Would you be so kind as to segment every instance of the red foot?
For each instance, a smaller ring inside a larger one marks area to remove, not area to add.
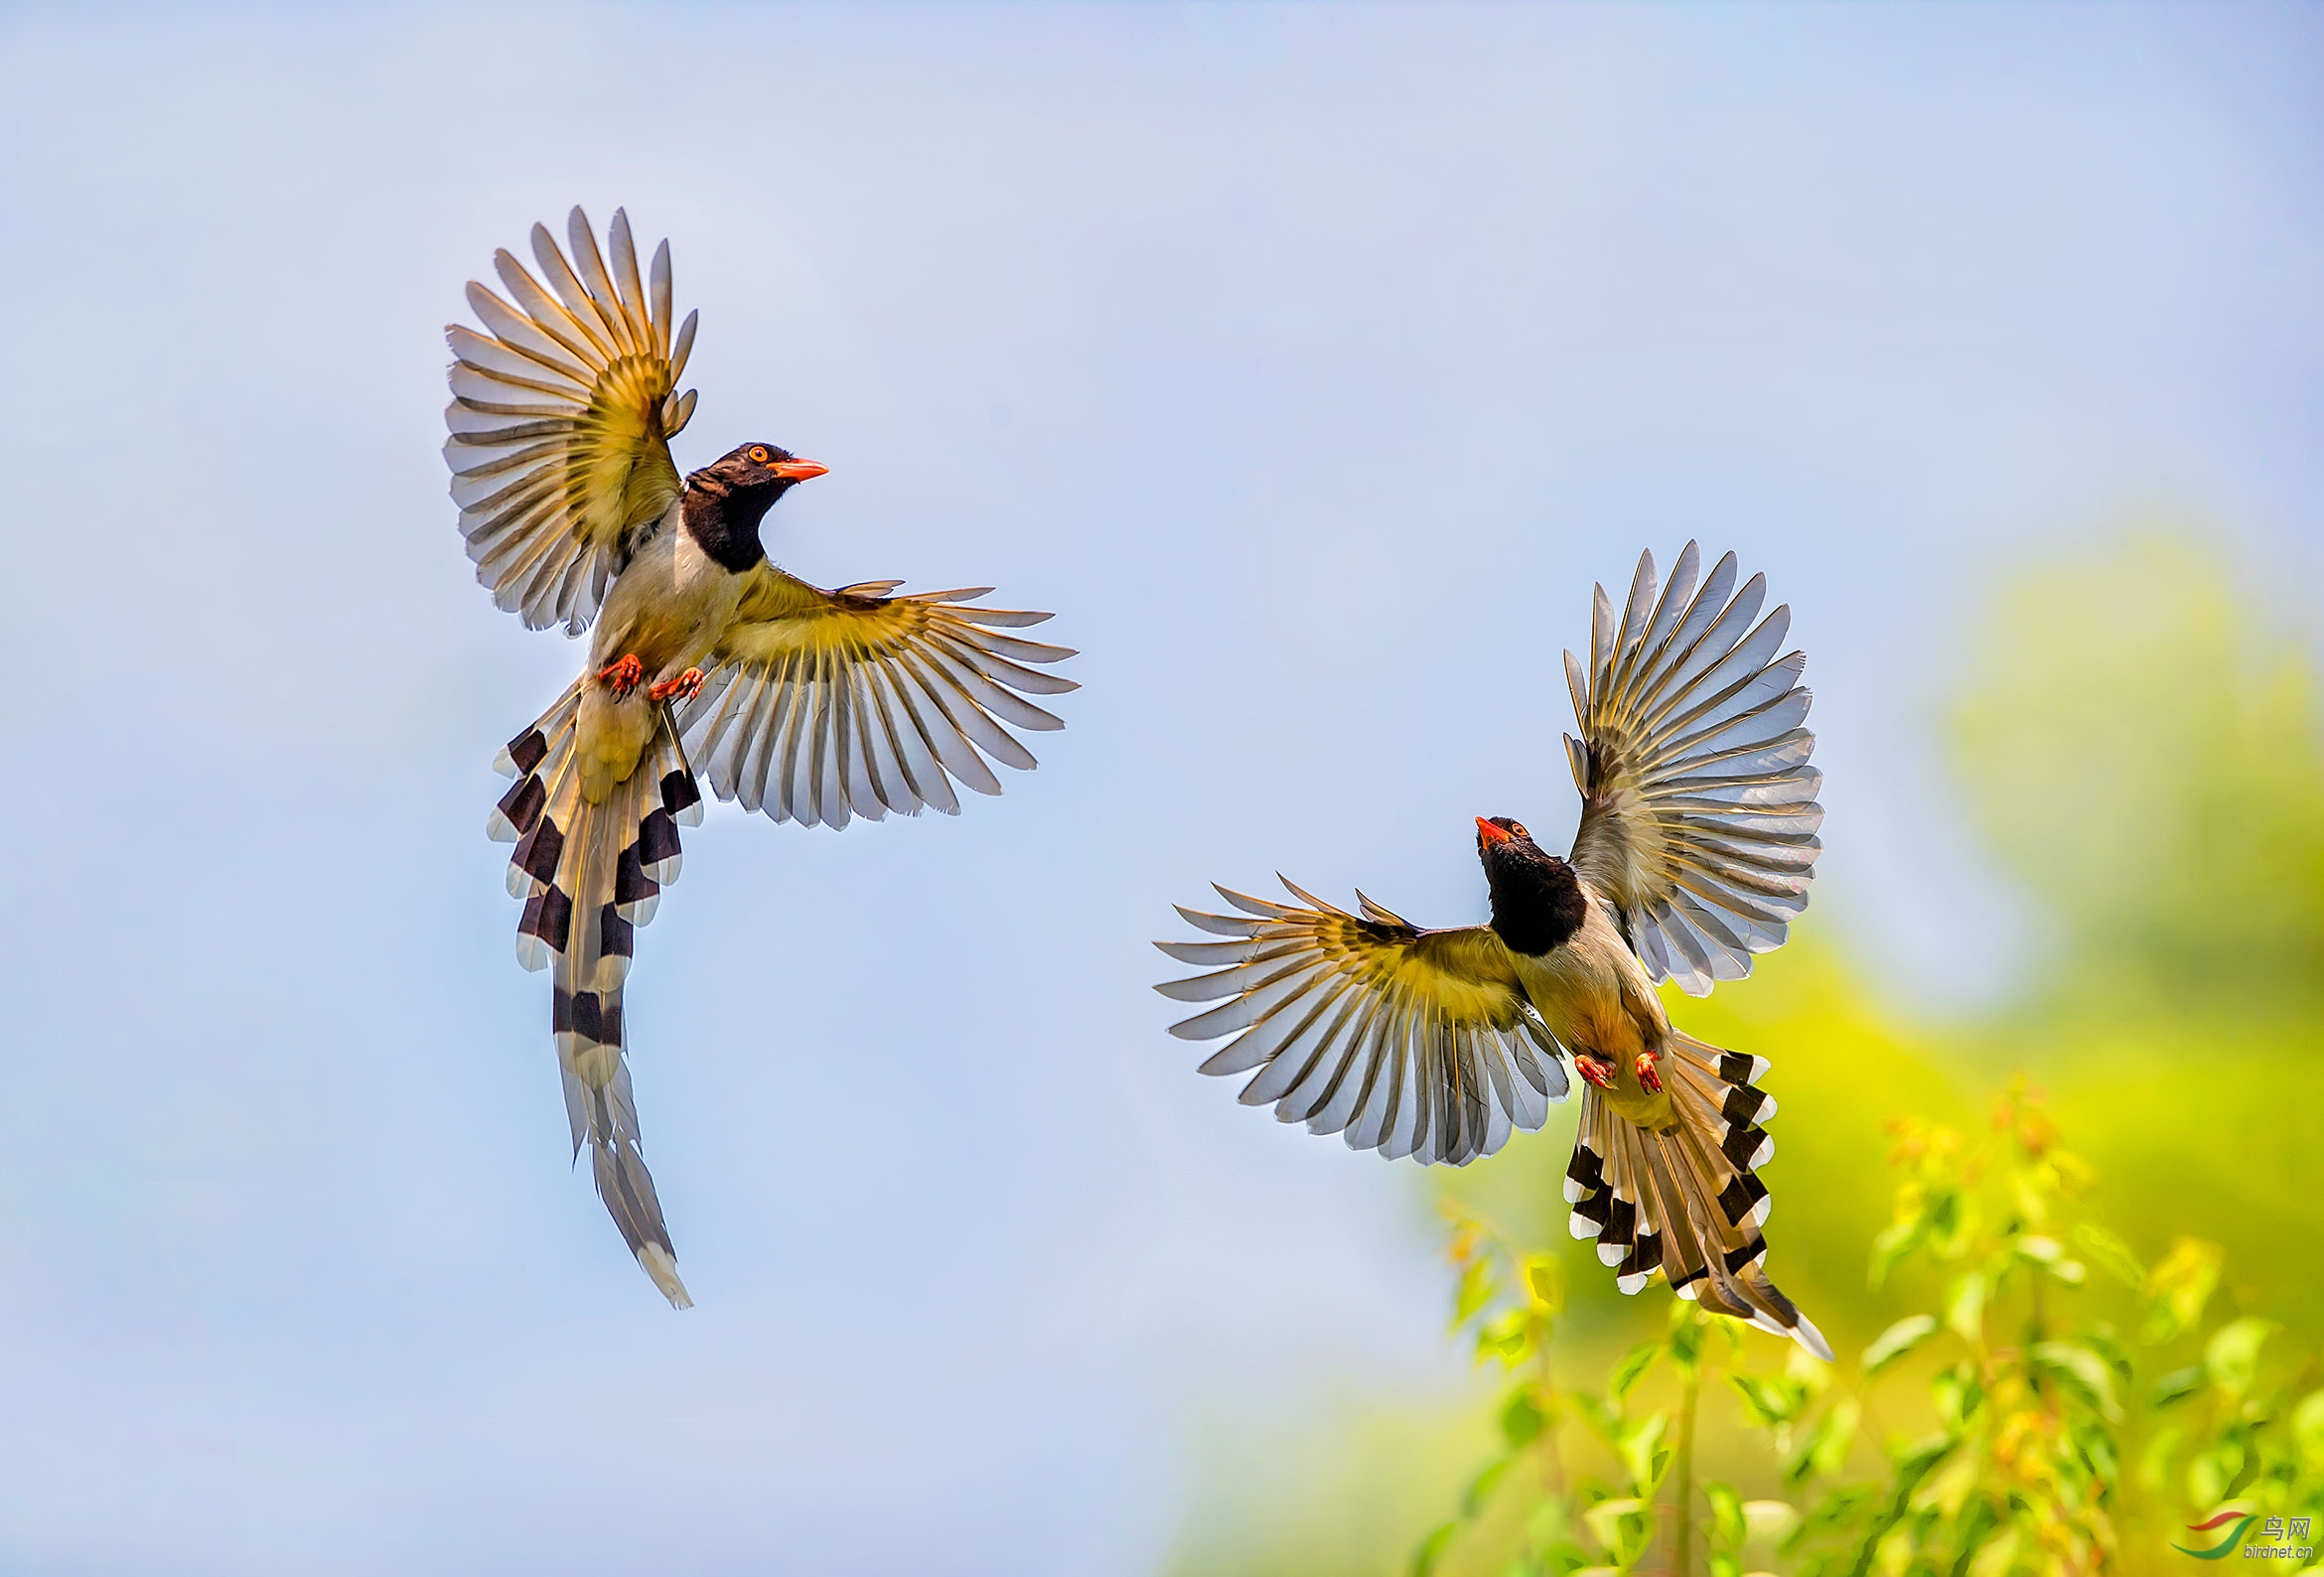
[[[1652,1052],[1643,1052],[1635,1059],[1635,1069],[1640,1081],[1646,1090],[1653,1093],[1661,1093],[1664,1087],[1657,1066],[1659,1055]]]
[[[1598,1088],[1612,1090],[1616,1084],[1616,1073],[1613,1065],[1587,1055],[1577,1053],[1574,1058],[1575,1067],[1583,1078]]]
[[[675,678],[653,686],[649,692],[651,699],[656,702],[672,699],[691,700],[701,689],[706,678],[699,668],[690,666]]]
[[[612,689],[617,699],[626,699],[642,682],[644,670],[642,661],[634,652],[623,656],[600,671],[597,677]]]

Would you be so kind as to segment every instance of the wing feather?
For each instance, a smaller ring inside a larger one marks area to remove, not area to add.
[[[534,629],[561,622],[576,636],[594,619],[614,573],[668,516],[682,489],[666,442],[692,412],[693,392],[674,393],[695,319],[690,313],[675,357],[668,352],[669,276],[666,242],[655,252],[652,293],[641,279],[627,215],[617,210],[610,230],[611,270],[580,208],[568,218],[570,261],[545,226],[534,224],[530,238],[539,278],[504,248],[493,261],[507,297],[471,281],[467,300],[487,332],[451,325],[446,336],[454,357],[445,455],[470,556],[499,607],[517,613]]]
[[[1509,953],[1489,927],[1423,932],[1361,896],[1355,915],[1278,878],[1297,904],[1283,904],[1223,888],[1217,890],[1239,915],[1178,910],[1195,928],[1230,940],[1157,942],[1166,956],[1209,971],[1155,989],[1177,1002],[1218,1003],[1171,1028],[1181,1040],[1234,1039],[1200,1066],[1206,1075],[1252,1075],[1236,1097],[1245,1105],[1272,1105],[1279,1120],[1342,1136],[1350,1147],[1459,1164],[1496,1151],[1516,1129],[1537,1129],[1567,1089],[1555,1040],[1530,1008]]]
[[[1030,771],[1038,762],[1009,728],[1050,732],[1063,720],[1022,698],[1024,692],[1063,693],[1077,683],[1024,665],[1057,662],[1075,653],[1069,648],[994,636],[980,624],[1035,624],[1049,615],[952,606],[985,590],[892,595],[892,580],[824,592],[767,564],[751,573],[736,619],[712,654],[703,688],[679,716],[679,729],[696,759],[706,762],[713,791],[781,819],[842,827],[852,818],[918,813],[924,806],[957,814],[959,785],[988,795],[1002,792],[992,764]],[[727,699],[737,686],[748,686],[757,703],[739,708]]]
[[[1571,858],[1584,880],[1612,902],[1642,962],[1656,979],[1671,978],[1692,995],[1749,972],[1753,955],[1782,945],[1791,921],[1804,911],[1819,843],[1821,774],[1811,765],[1815,736],[1803,726],[1810,708],[1801,651],[1778,656],[1790,630],[1790,609],[1781,605],[1762,618],[1766,580],[1755,573],[1737,589],[1738,565],[1730,552],[1702,576],[1698,548],[1689,542],[1658,593],[1653,555],[1643,555],[1619,614],[1601,586],[1595,592],[1588,667],[1569,651],[1564,660],[1581,736],[1566,743],[1584,807]]]

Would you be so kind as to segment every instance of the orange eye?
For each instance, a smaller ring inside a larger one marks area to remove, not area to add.
[[[1523,824],[1513,822],[1512,827],[1513,832],[1518,836],[1529,836]]]
[[[769,460],[769,451],[763,446],[753,445],[748,451],[748,457],[754,462],[763,464]]]

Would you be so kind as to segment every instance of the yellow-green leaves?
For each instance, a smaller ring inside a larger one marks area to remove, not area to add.
[[[2215,1333],[2205,1348],[2204,1368],[2212,1383],[2229,1397],[2240,1401],[2251,1392],[2256,1372],[2261,1348],[2279,1326],[2273,1321],[2248,1317],[2234,1322]]]
[[[1831,1477],[1840,1470],[1853,1443],[1861,1409],[1853,1397],[1842,1396],[1823,1412],[1784,1470],[1786,1484],[1796,1487],[1812,1476]]]
[[[1620,1360],[1608,1373],[1608,1393],[1617,1400],[1625,1397],[1665,1348],[1661,1342],[1648,1342],[1635,1347]]]
[[[2133,1288],[2143,1288],[2148,1273],[2127,1244],[2114,1233],[2094,1222],[2083,1222],[2076,1225],[2072,1234],[2074,1242],[2089,1258],[2124,1284]]]
[[[2109,1422],[2118,1421],[2122,1413],[2114,1395],[2112,1370],[2099,1355],[2084,1345],[2061,1341],[2035,1343],[2027,1353],[2028,1363],[2036,1373],[2052,1380],[2085,1406],[2101,1414]]]
[[[2225,1252],[2217,1243],[2181,1236],[2149,1273],[2144,1286],[2149,1305],[2141,1338],[2150,1345],[2164,1344],[2196,1326],[2218,1282]]]
[[[1930,1315],[1914,1315],[1894,1323],[1863,1352],[1862,1364],[1867,1378],[1873,1377],[1916,1349],[1938,1330],[1938,1321]]]
[[[1957,1278],[1948,1289],[1945,1304],[1945,1325],[1972,1347],[1983,1346],[1983,1315],[1987,1283],[1982,1273],[1973,1271]]]
[[[1799,1419],[1811,1398],[1810,1388],[1803,1382],[1786,1375],[1769,1376],[1735,1373],[1726,1377],[1742,1399],[1746,1421],[1756,1428],[1785,1429]]]

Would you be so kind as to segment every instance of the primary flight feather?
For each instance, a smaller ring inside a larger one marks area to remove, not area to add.
[[[1195,928],[1227,940],[1157,942],[1169,957],[1210,971],[1156,988],[1176,1000],[1222,1004],[1172,1027],[1185,1040],[1236,1037],[1201,1067],[1208,1075],[1253,1074],[1238,1098],[1384,1156],[1463,1164],[1541,1124],[1569,1088],[1561,1058],[1568,1053],[1587,1085],[1565,1188],[1575,1237],[1592,1238],[1627,1294],[1661,1274],[1680,1296],[1786,1336],[1828,1361],[1824,1338],[1765,1274],[1767,1192],[1756,1172],[1773,1154],[1763,1124],[1776,1107],[1756,1085],[1768,1063],[1713,1047],[1670,1026],[1654,986],[1669,978],[1692,996],[1749,973],[1753,955],[1780,946],[1807,902],[1822,818],[1800,651],[1778,656],[1789,629],[1788,607],[1762,615],[1764,578],[1741,584],[1732,553],[1705,575],[1689,542],[1663,586],[1645,554],[1621,606],[1597,588],[1587,665],[1569,651],[1564,661],[1581,737],[1565,739],[1583,808],[1573,850],[1559,859],[1507,816],[1476,819],[1493,918],[1484,926],[1420,930],[1359,894],[1359,914],[1343,911],[1284,881],[1295,905],[1219,890],[1239,915],[1179,911]]]
[[[769,443],[747,443],[681,479],[668,446],[694,413],[695,392],[676,390],[695,337],[695,313],[674,329],[667,242],[642,275],[625,213],[615,212],[604,252],[578,207],[563,249],[543,225],[530,232],[537,275],[504,249],[493,260],[506,296],[472,281],[467,297],[484,331],[453,325],[446,451],[468,553],[498,607],[592,640],[582,672],[549,709],[503,750],[498,766],[516,781],[489,818],[493,837],[514,843],[508,888],[524,903],[516,948],[526,969],[553,968],[552,1023],[575,1155],[588,1143],[598,1191],[634,1255],[673,1306],[690,1305],[639,1140],[622,1005],[635,937],[679,870],[679,827],[700,821],[699,763],[714,793],[775,818],[843,828],[851,817],[958,809],[955,782],[987,795],[1001,791],[987,759],[1025,770],[1036,761],[1008,729],[1057,730],[1061,720],[1022,697],[1078,687],[1041,669],[1074,653],[996,632],[1040,623],[1050,615],[972,606],[990,588],[895,595],[896,580],[820,591],[768,561],[761,522],[784,493],[827,469]]]

